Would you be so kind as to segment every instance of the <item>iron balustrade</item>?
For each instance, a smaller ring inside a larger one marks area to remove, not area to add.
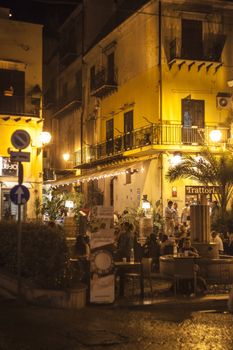
[[[0,96],[0,114],[13,115],[28,115],[38,117],[40,116],[40,100],[39,98],[35,98],[28,96],[18,96],[15,95],[11,96]]]
[[[101,160],[110,158],[118,155],[130,150],[141,149],[145,150],[145,147],[158,146],[184,145],[191,146],[208,146],[216,144],[211,139],[210,132],[217,129],[221,131],[221,140],[217,143],[218,145],[227,143],[230,137],[230,132],[229,128],[211,126],[207,126],[204,128],[199,128],[195,126],[189,127],[184,127],[179,124],[154,124],[149,126],[134,130],[97,144],[83,147],[82,162],[81,161],[81,150],[75,152],[75,166],[90,163]]]
[[[222,51],[225,43],[226,38],[224,34],[218,34],[208,33],[210,34],[206,34],[202,42],[202,53],[200,57],[194,57],[190,56],[188,48],[187,48],[182,45],[182,40],[179,38],[175,38],[170,42],[169,47],[169,56],[171,62],[174,59],[180,59],[197,60],[215,62],[219,62],[221,58]]]
[[[91,95],[94,96],[101,98],[113,92],[117,89],[117,85],[116,72],[114,71],[110,74],[106,68],[103,68],[97,72],[93,78],[92,82],[91,83]]]

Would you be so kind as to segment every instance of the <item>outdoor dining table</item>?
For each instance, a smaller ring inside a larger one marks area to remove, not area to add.
[[[143,268],[142,264],[143,263],[134,261],[135,262],[116,261],[114,264],[116,268],[116,273],[120,278],[119,293],[120,297],[124,297],[125,285],[125,278],[127,273],[135,273],[139,274],[140,280],[140,297],[144,299],[144,287]]]

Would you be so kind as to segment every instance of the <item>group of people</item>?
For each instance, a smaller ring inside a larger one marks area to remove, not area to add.
[[[184,209],[183,207],[180,215],[177,203],[170,200],[168,203],[164,213],[165,221],[165,233],[169,235],[174,235],[175,231],[178,230],[180,225],[187,227],[189,226],[190,222],[190,207],[189,203],[186,203]]]

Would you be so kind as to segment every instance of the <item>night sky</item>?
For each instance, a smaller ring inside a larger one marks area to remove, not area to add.
[[[75,7],[75,4],[77,4],[82,0],[0,0],[0,7],[7,7],[11,9],[12,19],[31,22],[36,23],[47,24],[48,18],[52,16],[56,13],[58,14],[61,22],[64,20]]]

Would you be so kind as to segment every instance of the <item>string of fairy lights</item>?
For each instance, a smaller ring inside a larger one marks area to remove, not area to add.
[[[51,185],[52,188],[57,188],[61,186],[63,186],[70,185],[71,183],[78,186],[82,183],[98,180],[114,177],[122,175],[137,173],[143,173],[144,171],[144,167],[140,167],[142,168],[132,169],[134,170],[128,169],[116,171],[110,172],[112,173],[105,174],[85,176],[85,177],[75,180],[74,180],[71,182],[67,181],[67,182],[61,184]]]

